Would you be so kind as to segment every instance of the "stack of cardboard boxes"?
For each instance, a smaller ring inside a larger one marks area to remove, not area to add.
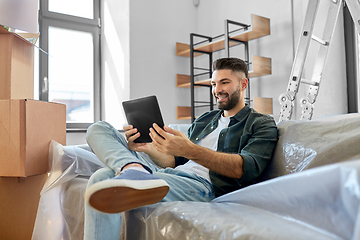
[[[40,192],[46,179],[49,168],[49,145],[52,139],[66,146],[66,105],[33,100],[34,96],[34,46],[24,39],[13,33],[7,31],[0,26],[0,153],[0,239],[31,239],[40,197]]]

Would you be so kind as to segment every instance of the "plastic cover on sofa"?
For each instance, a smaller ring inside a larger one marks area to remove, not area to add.
[[[278,133],[279,139],[271,162],[260,179],[267,180],[276,177],[305,170],[323,165],[351,160],[360,159],[360,113],[352,114],[338,115],[330,117],[325,117],[309,121],[291,120],[278,123]]]
[[[209,203],[187,202],[178,202],[160,203],[127,212],[127,217],[122,230],[125,239],[220,239],[224,240],[231,239],[351,239],[360,239],[360,216],[359,212],[360,192],[359,178],[360,168],[360,160],[330,165],[306,171],[301,173],[293,174],[266,181],[220,197]]]
[[[286,121],[278,124],[279,140],[271,163],[261,178],[262,182],[220,197],[209,203],[187,202],[179,202],[159,203],[123,213],[122,238],[127,239],[360,239],[360,216],[359,212],[360,194],[360,114],[350,114],[308,121]],[[42,191],[33,235],[33,239],[82,239],[84,202],[83,197],[88,177],[99,168],[104,166],[90,150],[87,146],[63,146],[53,141],[50,155],[52,164],[50,175]]]

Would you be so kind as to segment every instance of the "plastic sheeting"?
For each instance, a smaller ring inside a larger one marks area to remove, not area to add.
[[[50,156],[49,158],[51,169],[49,176],[42,190],[35,224],[32,239],[35,240],[57,240],[64,239],[68,240],[83,239],[84,209],[84,195],[88,179],[96,170],[105,166],[91,151],[87,145],[81,146],[63,146],[53,140],[50,145]]]
[[[338,115],[330,117],[316,119],[309,121],[283,121],[278,124],[278,133],[279,139],[273,155],[273,159],[261,177],[261,180],[266,180],[291,173],[299,172],[308,169],[328,164],[357,159],[360,159],[360,114],[347,114],[345,115]]]
[[[317,168],[306,171],[281,177],[255,185],[238,192],[231,193],[226,196],[218,198],[215,202],[225,202],[240,203],[248,206],[252,206],[284,217],[289,219],[337,236],[343,239],[359,239],[360,227],[360,216],[359,212],[360,200],[360,160],[356,160]]]
[[[286,121],[278,124],[279,140],[271,163],[262,176],[262,182],[220,197],[209,203],[187,202],[179,202],[159,203],[123,213],[122,239],[355,239],[360,239],[360,217],[359,213],[360,191],[360,114],[350,114],[305,122],[301,121]],[[87,146],[72,146],[66,147],[54,142],[50,148],[54,151],[50,154],[52,166],[50,175],[42,191],[33,235],[33,239],[82,239],[84,202],[83,197],[88,177],[99,168],[104,166],[90,150]],[[180,130],[185,131],[186,126],[178,126]],[[342,163],[326,165],[338,162]]]
[[[234,239],[351,239],[355,240],[360,239],[360,214],[359,210],[360,198],[360,159],[339,164],[334,164],[266,181],[220,197],[209,203],[187,202],[178,202],[160,203],[126,212],[126,220],[122,230],[125,239],[217,239],[221,240]]]

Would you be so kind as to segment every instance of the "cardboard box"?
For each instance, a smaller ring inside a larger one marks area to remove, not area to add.
[[[1,48],[0,53],[0,99],[23,99],[25,98],[34,99],[34,46],[28,41],[16,34],[9,32],[1,26],[0,28],[0,44]]]
[[[46,173],[49,169],[48,158],[50,140],[54,140],[66,146],[66,107],[64,104],[52,103],[34,100],[20,99],[12,99],[10,100],[0,100],[0,176],[19,177],[26,177]]]
[[[40,194],[42,188],[47,178],[47,174],[43,174],[35,176],[23,178],[13,177],[0,177],[0,239],[13,240],[30,240],[31,238],[36,218],[37,210],[39,204]]]

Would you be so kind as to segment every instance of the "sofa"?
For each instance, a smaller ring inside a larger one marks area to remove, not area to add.
[[[290,120],[277,123],[279,139],[270,164],[255,184],[219,197],[208,203],[192,202],[161,202],[122,213],[121,239],[264,239],[360,239],[360,114],[345,114],[304,121]],[[64,146],[53,141],[50,147],[49,159],[51,163],[51,172],[42,190],[32,239],[67,239],[71,240],[82,239],[84,222],[84,194],[89,176],[98,169],[104,166],[87,145],[71,146]],[[174,128],[185,132],[189,125],[169,125]]]

